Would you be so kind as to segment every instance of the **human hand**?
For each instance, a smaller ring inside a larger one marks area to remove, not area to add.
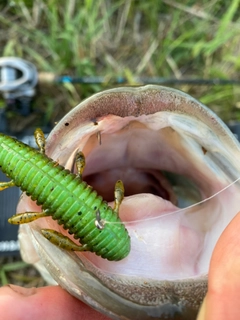
[[[88,320],[93,319],[104,320],[108,320],[109,318],[99,313],[82,302],[73,297],[59,286],[51,286],[39,288],[35,288],[27,289],[13,285],[10,285],[0,288],[0,320],[40,320],[44,319],[48,320],[52,320],[56,319],[61,320]]]
[[[208,292],[201,308],[197,320],[233,320],[240,319],[240,213],[239,212],[235,218],[229,224],[219,239],[213,253],[210,265],[208,284]]]

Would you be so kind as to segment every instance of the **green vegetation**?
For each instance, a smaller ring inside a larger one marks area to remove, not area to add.
[[[5,4],[0,3],[1,56],[18,56],[33,62],[41,72],[49,72],[58,75],[65,74],[79,76],[104,76],[106,80],[105,86],[95,85],[72,85],[40,84],[35,106],[37,110],[44,110],[45,116],[45,121],[56,121],[67,111],[79,103],[82,99],[99,90],[111,86],[111,79],[117,76],[127,77],[131,85],[136,84],[133,80],[136,76],[190,78],[221,78],[226,79],[233,78],[237,79],[240,66],[240,56],[239,35],[240,31],[239,0],[204,0],[200,1],[188,0],[179,1],[165,0],[161,1],[151,0],[146,1],[134,0],[71,0],[67,1],[59,0],[13,0]],[[239,107],[240,89],[236,86],[201,86],[185,85],[177,87],[194,96],[214,109],[225,120],[240,119]]]
[[[0,257],[0,286],[3,286],[8,284],[9,283],[13,283],[17,285],[23,285],[26,287],[32,287],[36,286],[36,287],[45,285],[45,284],[44,280],[40,277],[38,271],[26,263],[19,260],[21,258],[17,257]]]

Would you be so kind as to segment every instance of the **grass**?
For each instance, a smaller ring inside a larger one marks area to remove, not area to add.
[[[57,75],[65,74],[83,76],[91,76],[100,75],[106,78],[105,86],[95,85],[71,85],[41,84],[34,108],[41,111],[46,115],[44,121],[53,123],[83,99],[93,93],[111,85],[111,79],[117,76],[126,76],[132,86],[135,76],[189,78],[237,78],[240,66],[240,59],[239,34],[240,30],[239,11],[239,0],[202,0],[201,2],[186,0],[180,2],[168,0],[159,1],[103,0],[96,1],[90,0],[55,0],[45,1],[15,0],[1,6],[0,25],[2,31],[0,39],[2,56],[18,56],[33,62],[40,72],[48,72]],[[239,118],[238,108],[239,104],[240,90],[237,86],[222,86],[202,87],[190,85],[178,87],[206,103],[228,121],[234,117]]]
[[[118,76],[125,76],[131,85],[137,84],[134,79],[141,76],[175,78],[207,78],[239,79],[240,59],[240,50],[239,35],[240,31],[239,0],[204,0],[200,1],[188,0],[179,1],[169,0],[158,1],[154,0],[143,1],[137,0],[65,0],[12,0],[0,2],[0,55],[21,57],[34,63],[39,71],[57,75],[94,76],[104,76],[106,80],[105,85],[74,85],[69,83],[64,85],[43,82],[39,84],[37,96],[34,102],[32,119],[19,119],[19,131],[23,130],[30,122],[44,127],[48,122],[52,125],[68,111],[86,97],[102,89],[111,87],[111,80]],[[240,87],[231,85],[225,86],[198,86],[189,84],[176,87],[193,95],[218,113],[225,121],[240,120]],[[0,106],[4,106],[4,101],[0,100]],[[5,270],[2,277],[7,280]]]
[[[36,269],[22,261],[19,257],[0,257],[0,286],[3,286],[9,284],[7,283],[12,283],[16,285],[20,285],[26,287],[38,287],[43,286],[46,284],[44,280],[40,277],[38,272]]]

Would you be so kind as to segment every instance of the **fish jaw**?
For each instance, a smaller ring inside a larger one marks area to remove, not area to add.
[[[20,238],[22,253],[29,262],[34,262],[27,257],[30,250],[37,251],[45,265],[55,280],[74,295],[110,316],[118,318],[121,314],[127,319],[132,319],[137,311],[140,319],[152,319],[181,312],[185,319],[196,311],[206,292],[208,267],[213,249],[223,230],[239,210],[239,187],[236,183],[212,198],[214,194],[219,192],[239,177],[239,168],[238,161],[240,154],[239,145],[223,123],[211,111],[189,96],[177,90],[156,86],[147,86],[138,88],[117,88],[97,94],[83,102],[62,119],[48,137],[46,151],[48,155],[69,169],[74,170],[74,156],[78,150],[83,150],[87,163],[83,178],[111,203],[111,194],[114,180],[123,179],[127,193],[120,209],[120,216],[131,236],[131,251],[128,257],[118,262],[109,262],[90,253],[78,254],[67,253],[52,245],[40,236],[38,228],[48,228],[61,229],[49,217],[21,227]],[[196,185],[202,200],[210,198],[200,204],[180,209],[177,205],[173,190],[159,170],[188,178]],[[35,205],[25,195],[20,202],[18,211],[32,211]],[[32,241],[35,247],[29,248],[28,236]],[[231,202],[231,209],[225,207],[227,202]],[[161,198],[164,193],[167,200]],[[150,194],[153,189],[155,194]]]

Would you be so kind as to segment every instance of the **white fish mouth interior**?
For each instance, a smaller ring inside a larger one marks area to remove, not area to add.
[[[216,151],[219,145],[214,133],[209,134],[209,128],[202,123],[196,122],[191,118],[185,115],[179,115],[168,112],[160,112],[153,115],[123,118],[112,115],[97,119],[97,124],[89,123],[79,132],[75,132],[76,136],[81,134],[81,139],[76,138],[72,144],[68,142],[68,149],[65,153],[65,165],[72,170],[74,166],[74,156],[77,150],[82,150],[86,157],[86,167],[84,173],[84,178],[106,200],[110,202],[113,198],[114,185],[117,179],[123,179],[126,191],[126,196],[120,208],[120,217],[125,223],[131,237],[131,251],[128,257],[119,262],[110,262],[90,253],[84,254],[95,266],[106,272],[114,274],[121,274],[126,276],[159,279],[182,279],[207,274],[211,254],[216,242],[224,228],[236,213],[236,206],[234,201],[232,212],[225,219],[224,210],[224,197],[210,200],[203,205],[179,211],[179,207],[186,207],[191,204],[196,203],[211,196],[225,187],[231,180],[214,161],[212,150]],[[173,187],[168,179],[175,179]]]

